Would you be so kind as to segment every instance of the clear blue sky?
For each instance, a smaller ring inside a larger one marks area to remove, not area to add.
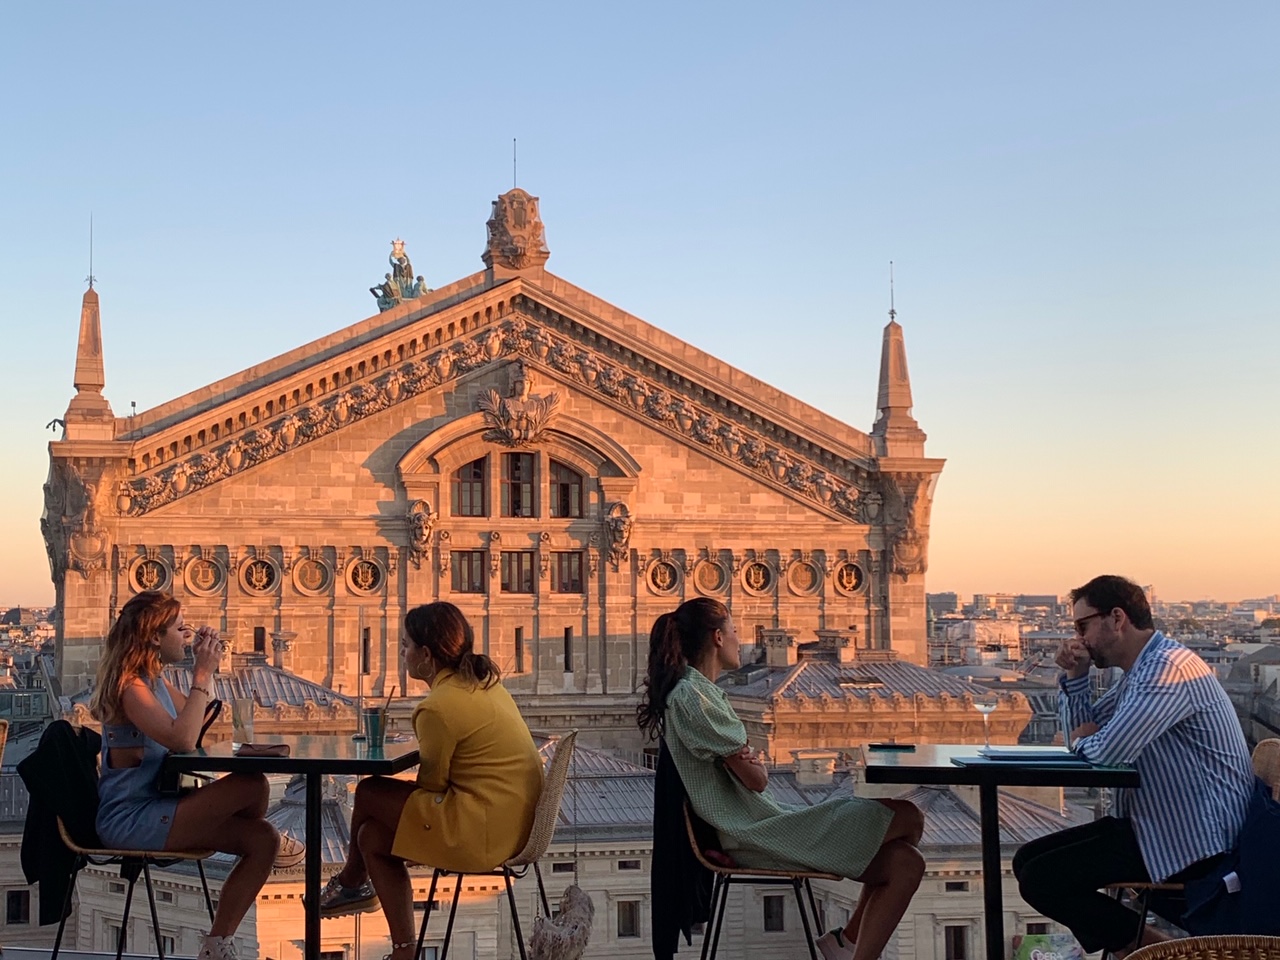
[[[864,430],[872,424],[888,260],[897,262],[897,297],[928,454],[947,458],[934,509],[929,590],[1062,592],[1102,569],[1131,574],[1165,597],[1251,597],[1280,591],[1280,395],[1275,384],[1280,351],[1280,5],[1273,3],[1020,3],[272,4],[6,4],[0,7],[0,330],[3,340],[0,602],[47,603],[52,596],[38,528],[49,421],[67,408],[92,211],[110,400],[117,414],[148,407],[368,316],[392,237],[404,237],[416,269],[438,286],[478,269],[490,200],[511,185],[511,139],[520,139],[520,184],[541,198],[554,272]]]

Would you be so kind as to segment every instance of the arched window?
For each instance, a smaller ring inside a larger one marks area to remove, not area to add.
[[[451,501],[452,515],[481,517],[488,516],[485,492],[486,488],[486,457],[481,457],[464,465],[454,472],[452,479]]]
[[[583,514],[583,475],[564,463],[551,458],[550,463],[550,515],[556,518],[581,518]]]

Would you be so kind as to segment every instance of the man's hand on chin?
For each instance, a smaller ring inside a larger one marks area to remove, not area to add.
[[[1090,656],[1083,644],[1074,638],[1065,640],[1061,645],[1054,661],[1058,667],[1064,670],[1069,678],[1074,679],[1088,674],[1090,665]]]

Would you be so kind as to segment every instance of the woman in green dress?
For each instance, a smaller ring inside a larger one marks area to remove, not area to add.
[[[638,723],[647,734],[664,738],[696,814],[716,829],[725,852],[741,865],[758,868],[819,870],[851,878],[864,885],[848,925],[819,936],[818,944],[827,960],[877,960],[919,886],[925,863],[917,847],[923,828],[923,816],[916,806],[904,800],[835,796],[813,807],[779,804],[767,794],[768,772],[748,747],[746,730],[715,681],[721,671],[740,667],[739,642],[729,610],[719,601],[699,597],[660,617],[652,630],[644,696],[638,709]]]

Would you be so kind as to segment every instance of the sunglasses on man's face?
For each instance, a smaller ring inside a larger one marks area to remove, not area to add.
[[[1089,621],[1095,618],[1100,618],[1107,615],[1102,612],[1095,612],[1073,621],[1075,632],[1077,636],[1084,636],[1087,630],[1087,625]]]

